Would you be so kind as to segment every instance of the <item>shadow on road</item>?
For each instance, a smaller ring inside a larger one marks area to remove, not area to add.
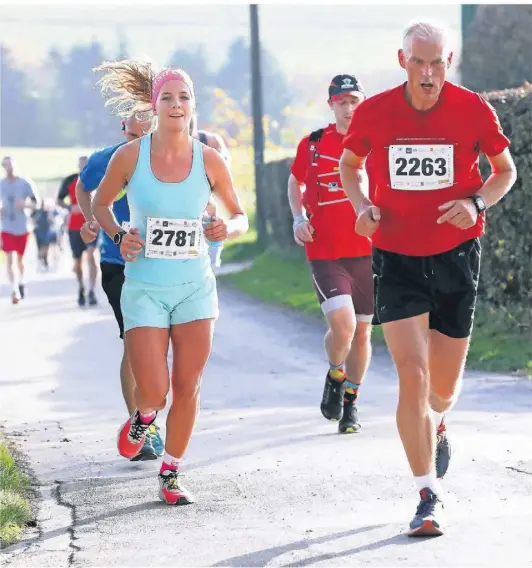
[[[276,558],[287,553],[306,550],[315,545],[323,544],[344,538],[353,538],[361,534],[383,528],[388,525],[381,524],[362,527],[311,539],[305,539],[289,544],[262,550],[240,556],[230,558],[214,564],[215,567],[229,567],[236,566],[257,567],[266,566]],[[283,565],[287,567],[304,567],[324,561],[337,559],[352,556],[367,551],[376,550],[387,546],[398,545],[413,545],[428,539],[411,539],[402,533],[398,535],[353,548],[337,553],[320,554],[309,558]]]

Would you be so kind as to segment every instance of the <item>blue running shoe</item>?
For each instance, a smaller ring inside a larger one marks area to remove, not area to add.
[[[163,441],[160,435],[160,429],[154,422],[149,428],[147,434],[147,438],[150,442],[152,447],[155,452],[155,454],[159,457],[163,456],[165,450]]]
[[[408,535],[411,537],[416,537],[420,536],[427,537],[440,536],[444,534],[443,504],[435,493],[427,487],[419,492],[421,499],[416,511],[416,515],[410,523]]]

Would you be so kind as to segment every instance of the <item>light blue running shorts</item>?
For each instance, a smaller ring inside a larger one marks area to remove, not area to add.
[[[169,329],[173,325],[181,324],[203,319],[216,319],[219,315],[216,279],[213,275],[209,275],[200,282],[192,282],[170,286],[160,286],[126,278],[121,292],[121,306],[124,323],[124,331],[139,327],[152,327]]]

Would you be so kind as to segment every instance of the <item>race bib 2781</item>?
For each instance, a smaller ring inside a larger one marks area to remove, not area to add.
[[[147,217],[145,255],[148,258],[171,259],[182,259],[186,260],[196,258],[205,252],[205,240],[203,237],[202,225],[200,219],[166,219],[151,217]]]

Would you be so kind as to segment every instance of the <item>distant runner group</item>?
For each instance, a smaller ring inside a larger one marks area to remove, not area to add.
[[[327,100],[335,121],[303,138],[298,147],[287,186],[295,242],[305,248],[313,284],[327,324],[324,346],[329,361],[320,408],[325,419],[337,422],[340,434],[360,432],[358,405],[361,387],[371,359],[371,326],[380,324],[399,379],[397,426],[420,498],[407,534],[415,537],[444,534],[442,479],[450,466],[451,452],[446,416],[459,395],[475,311],[486,210],[503,198],[515,182],[517,172],[495,110],[478,94],[446,80],[452,57],[444,28],[421,20],[406,27],[398,59],[408,78],[403,84],[368,98],[360,82],[353,74],[338,74],[330,81]],[[123,344],[121,386],[129,417],[119,429],[118,452],[129,460],[162,459],[159,475],[160,496],[167,504],[188,504],[195,500],[181,480],[182,462],[198,415],[201,378],[210,353],[218,303],[214,266],[218,266],[222,242],[243,235],[249,223],[233,185],[227,149],[218,135],[196,131],[196,98],[191,78],[183,69],[166,69],[156,74],[149,64],[128,60],[102,64],[101,90],[113,112],[122,117],[123,142],[92,154],[76,175],[65,179],[58,198],[70,197],[69,235],[79,284],[79,304],[85,303],[85,288],[79,258],[101,238],[102,287],[115,314]],[[15,304],[24,294],[24,268],[22,259],[28,232],[26,211],[37,207],[30,183],[14,176],[9,158],[3,159],[7,176],[1,183],[2,248],[8,255],[7,269]],[[170,388],[172,393],[164,443],[155,419],[165,407]],[[88,302],[95,303],[96,264],[89,263]],[[484,183],[479,172],[479,154],[487,157],[492,173]],[[223,205],[229,220],[218,217],[213,196]],[[171,370],[166,362],[170,343],[174,352]]]

